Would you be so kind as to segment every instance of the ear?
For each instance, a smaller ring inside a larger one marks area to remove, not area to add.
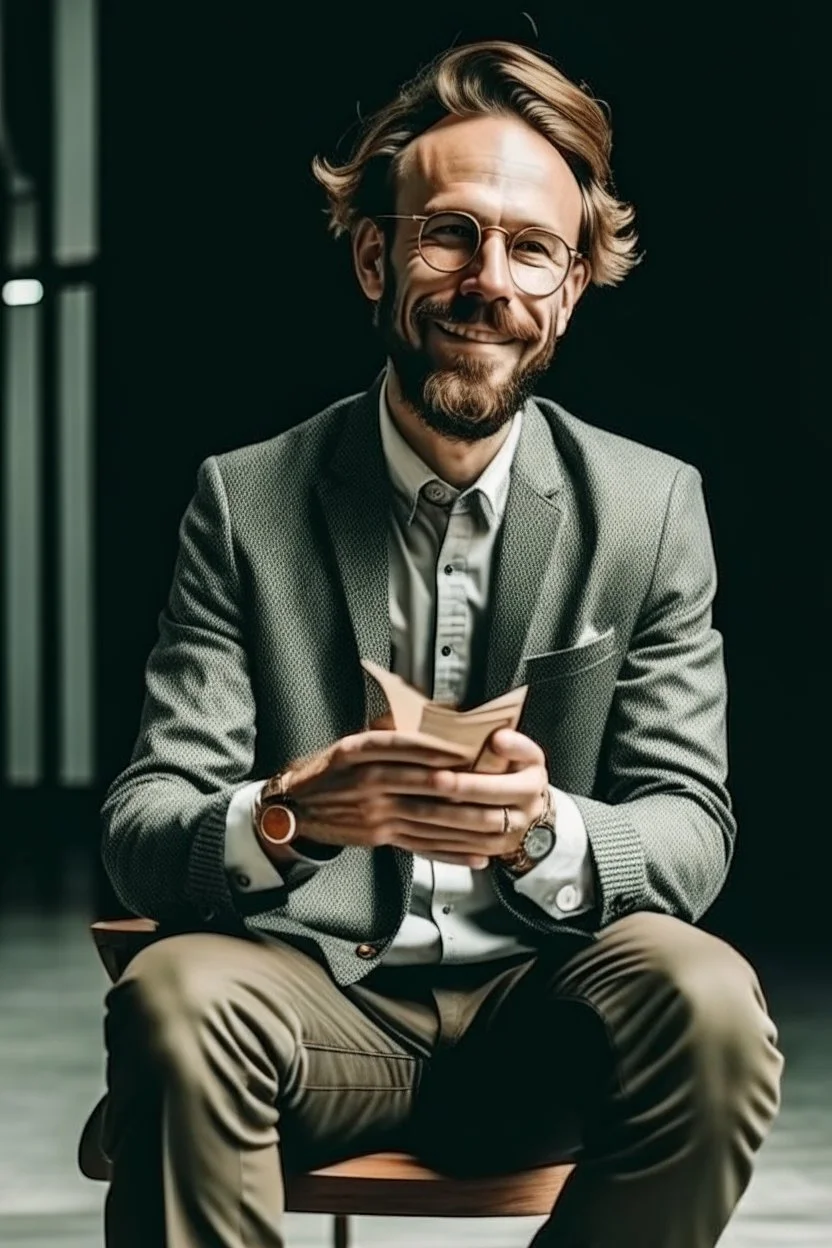
[[[383,234],[379,226],[368,218],[363,218],[354,230],[352,238],[352,252],[355,271],[362,290],[366,297],[375,303],[380,299],[384,289],[384,257],[385,243]]]
[[[590,282],[591,270],[589,262],[582,257],[576,257],[571,268],[565,283],[558,293],[559,299],[559,304],[556,316],[556,336],[559,338],[565,333],[574,308]]]

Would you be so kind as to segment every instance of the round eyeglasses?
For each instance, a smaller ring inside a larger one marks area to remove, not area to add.
[[[419,253],[428,266],[439,272],[452,273],[465,269],[479,253],[484,233],[488,230],[495,230],[505,234],[509,270],[514,283],[520,291],[532,296],[545,297],[555,293],[566,279],[575,258],[583,258],[581,252],[571,247],[554,232],[539,227],[527,227],[513,233],[498,226],[482,226],[471,214],[461,211],[444,211],[428,215],[404,214],[378,214],[375,219],[407,220],[420,223],[418,242]]]

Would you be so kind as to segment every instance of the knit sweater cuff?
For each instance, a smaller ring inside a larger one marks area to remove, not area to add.
[[[216,796],[206,810],[199,824],[191,846],[188,869],[187,890],[189,898],[198,911],[203,920],[208,921],[229,913],[237,914],[233,897],[229,887],[225,866],[225,844],[227,813],[232,794],[227,792]]]
[[[597,903],[599,918],[598,926],[603,927],[626,914],[643,908],[647,895],[646,865],[643,847],[636,828],[628,817],[626,806],[616,806],[574,794],[573,798],[584,820],[598,879],[599,892]]]

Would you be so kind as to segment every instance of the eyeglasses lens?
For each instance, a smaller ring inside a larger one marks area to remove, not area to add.
[[[529,294],[541,296],[553,293],[565,280],[570,264],[570,252],[566,243],[555,234],[546,230],[531,228],[518,233],[512,242],[508,259],[512,278],[519,289]],[[473,260],[480,246],[481,234],[475,220],[465,214],[449,212],[434,214],[423,223],[420,238],[420,252],[425,262],[437,271],[450,273],[462,270]]]

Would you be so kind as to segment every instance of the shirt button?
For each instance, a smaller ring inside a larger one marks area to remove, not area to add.
[[[438,504],[447,502],[448,497],[448,493],[445,487],[439,481],[432,481],[425,486],[425,495],[429,501]]]
[[[377,948],[371,944],[363,943],[357,946],[355,951],[357,956],[364,959],[374,958],[378,952]]]
[[[251,880],[249,876],[241,872],[235,873],[235,879],[238,886],[243,889],[249,888],[251,884]]]
[[[556,903],[559,909],[565,912],[572,911],[577,908],[580,903],[581,898],[579,890],[575,886],[570,884],[561,888],[557,894]]]
[[[444,573],[447,575],[451,575],[454,570],[453,565],[447,563],[444,568]]]
[[[452,653],[452,649],[449,645],[444,645],[441,649],[441,654],[446,657]]]
[[[450,904],[445,904],[442,908],[442,913],[446,915],[450,914],[453,910],[453,906]]]

